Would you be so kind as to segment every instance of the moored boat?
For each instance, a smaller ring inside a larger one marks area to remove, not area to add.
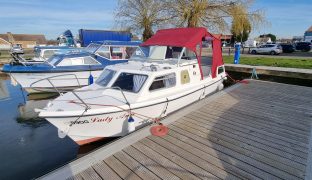
[[[134,54],[127,63],[118,64],[111,66],[107,66],[95,83],[89,86],[69,92],[57,98],[49,103],[44,109],[40,110],[39,116],[45,118],[51,123],[58,128],[59,136],[63,137],[67,135],[78,144],[81,145],[107,137],[123,136],[134,130],[144,126],[151,122],[166,116],[194,102],[199,100],[212,93],[223,88],[223,81],[226,77],[222,56],[221,46],[221,42],[219,38],[215,37],[204,28],[177,28],[160,30],[151,38],[141,45],[142,47],[150,49],[148,55],[141,53]],[[210,42],[213,48],[212,56],[208,57],[202,57],[201,55],[203,40]]]
[[[2,71],[9,74],[13,82],[20,84],[27,92],[32,93],[37,92],[70,90],[79,87],[85,86],[89,84],[90,78],[88,77],[92,77],[92,80],[96,80],[104,68],[105,66],[120,63],[127,62],[131,54],[137,49],[140,42],[129,42],[105,41],[104,43],[98,44],[91,44],[85,51],[72,52],[68,52],[64,54],[55,54],[43,63],[35,64],[8,64],[4,65]]]

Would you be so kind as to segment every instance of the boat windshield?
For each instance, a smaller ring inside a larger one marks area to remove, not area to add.
[[[91,53],[95,53],[95,51],[102,45],[100,44],[92,43],[90,44],[83,50],[88,52]]]
[[[150,61],[159,60],[173,60],[177,61],[181,56],[182,59],[185,53],[183,50],[183,47],[165,46],[147,46],[145,47],[139,47],[141,48],[140,50],[142,51],[137,51],[132,57],[132,59],[139,60],[152,60]],[[184,52],[183,55],[180,53]]]
[[[130,58],[130,60],[145,60],[149,55],[149,51],[150,47],[138,47],[132,54]]]
[[[54,55],[50,57],[46,62],[50,64],[51,65],[56,65],[56,64],[60,59],[61,61],[62,56],[58,55]]]
[[[114,76],[116,72],[117,71],[114,71],[109,69],[105,69],[101,74],[98,79],[97,79],[95,83],[101,86],[106,87],[111,80]]]

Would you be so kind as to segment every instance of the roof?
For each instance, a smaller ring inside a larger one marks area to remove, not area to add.
[[[13,37],[15,41],[35,41],[39,44],[46,44],[47,41],[46,40],[45,36],[40,34],[12,34]],[[5,39],[3,40],[9,41],[9,39],[8,34],[0,34],[0,38]]]
[[[142,46],[153,46],[151,45],[167,46],[186,47],[194,51],[196,51],[196,45],[200,43],[204,37],[208,36],[211,37],[215,37],[207,31],[206,28],[200,27],[196,27],[198,28],[178,28],[168,29],[158,30],[154,36],[153,36],[144,43],[143,42]]]
[[[312,32],[312,26],[307,30],[305,31],[307,32]]]
[[[9,44],[10,46],[10,43],[4,39],[0,37],[0,44]]]

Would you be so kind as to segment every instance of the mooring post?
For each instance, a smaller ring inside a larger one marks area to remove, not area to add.
[[[252,72],[251,79],[256,78],[254,79],[259,79],[257,75],[256,68],[253,68]]]

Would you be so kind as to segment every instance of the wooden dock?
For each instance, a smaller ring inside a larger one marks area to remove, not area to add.
[[[249,84],[238,84],[183,109],[169,116],[164,120],[164,124],[169,124],[170,131],[168,135],[162,138],[150,135],[148,127],[144,128],[118,140],[66,165],[65,166],[42,177],[44,179],[183,179],[308,179],[312,179],[312,140],[311,136],[312,114],[312,88],[261,81],[251,80]]]

